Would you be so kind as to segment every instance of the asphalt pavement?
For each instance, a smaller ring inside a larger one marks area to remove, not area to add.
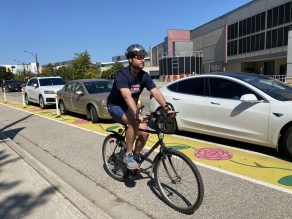
[[[16,109],[16,105],[0,104],[0,133],[4,134],[13,140],[13,142],[3,136],[0,146],[0,218],[89,218],[108,218],[108,214],[114,218],[155,218],[159,219],[170,218],[291,218],[291,208],[287,207],[291,205],[291,193],[283,192],[260,184],[254,180],[243,178],[210,168],[198,166],[203,177],[205,189],[205,196],[202,206],[192,215],[183,215],[175,211],[161,201],[151,174],[147,172],[137,175],[134,180],[130,179],[123,183],[118,182],[108,176],[102,167],[101,146],[104,138],[102,134],[90,131],[50,119],[43,117],[53,114],[37,108],[30,113],[20,109]],[[34,177],[25,174],[27,164],[35,174],[42,174],[33,182],[29,181]],[[79,118],[75,118],[74,122],[83,126],[92,126]],[[20,163],[14,172],[6,169],[14,163]],[[26,197],[31,197],[31,205],[23,207],[24,203],[29,202]],[[9,147],[18,153],[10,156]],[[58,212],[62,209],[67,209],[67,215]],[[29,196],[21,197],[22,193],[29,193]],[[45,182],[44,187],[39,187],[41,182]],[[64,117],[63,121],[68,121],[69,117]],[[49,193],[44,189],[50,188]],[[51,209],[45,208],[50,205]],[[35,186],[29,189],[31,185]],[[12,95],[16,93],[8,93]]]
[[[16,144],[10,139],[2,133],[0,131],[0,214],[0,218],[36,218],[49,219],[53,218],[72,219],[76,218],[80,219],[87,218],[110,218],[107,214],[87,200],[42,164]],[[42,171],[48,177],[54,178],[58,183],[58,187],[52,186],[47,180],[42,177],[38,171]],[[78,201],[83,204],[76,206],[67,199],[63,194],[64,191]],[[29,165],[25,160],[29,160]],[[35,170],[32,166],[36,166]]]

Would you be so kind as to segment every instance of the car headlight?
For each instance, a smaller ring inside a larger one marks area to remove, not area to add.
[[[44,93],[47,94],[55,94],[55,91],[47,90],[45,90]]]

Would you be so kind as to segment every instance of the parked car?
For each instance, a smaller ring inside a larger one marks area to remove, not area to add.
[[[167,101],[173,104],[175,110],[179,112],[175,118],[169,118],[167,122],[160,121],[156,121],[165,133],[173,133],[177,130],[188,131],[205,134],[251,143],[278,149],[282,147],[289,158],[292,159],[292,88],[288,85],[277,80],[262,75],[243,73],[229,73],[220,72],[216,73],[204,74],[178,80],[165,86],[160,89]],[[153,97],[150,101],[150,111],[153,112],[160,109],[158,104]]]
[[[58,76],[54,77],[35,77],[30,79],[27,83],[24,89],[25,93],[25,101],[27,105],[31,104],[32,102],[35,103],[39,104],[42,109],[46,108],[47,105],[51,105],[56,103],[56,92],[61,89],[62,89],[65,84],[65,83],[64,79]]]
[[[82,79],[78,80],[74,80],[67,83],[62,90],[58,91],[57,93],[61,114],[66,114],[68,111],[73,112],[80,114],[86,115],[87,119],[92,121],[94,123],[98,122],[99,118],[104,119],[111,119],[110,115],[107,108],[107,98],[112,88],[113,82],[109,80],[99,79]]]
[[[4,90],[5,87],[5,91],[21,91],[21,87],[22,89],[20,82],[16,80],[4,80],[2,84],[1,85],[2,93]]]

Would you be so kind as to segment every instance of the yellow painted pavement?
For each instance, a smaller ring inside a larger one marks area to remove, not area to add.
[[[218,144],[210,143],[194,139],[181,137],[172,135],[165,135],[164,141],[166,145],[182,152],[188,155],[195,162],[233,173],[259,181],[287,189],[292,191],[292,162],[269,156],[262,154],[237,149],[233,147],[226,147]],[[29,112],[83,128],[93,131],[105,134],[109,134],[105,130],[110,127],[117,126],[117,124],[111,123],[92,124],[92,123],[86,120],[67,115],[61,117],[57,117],[56,109],[47,109],[43,110],[36,106],[28,106],[24,108],[21,103],[8,100],[5,104],[2,100],[0,103],[12,107],[24,110]],[[157,136],[151,135],[147,143],[148,148],[156,142]]]

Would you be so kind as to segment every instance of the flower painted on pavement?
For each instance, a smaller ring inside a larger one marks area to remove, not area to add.
[[[232,157],[232,153],[226,150],[218,148],[203,148],[195,151],[195,156],[201,159],[206,160],[230,160]]]
[[[77,119],[73,121],[72,124],[84,124],[91,123],[89,121],[81,119]]]

